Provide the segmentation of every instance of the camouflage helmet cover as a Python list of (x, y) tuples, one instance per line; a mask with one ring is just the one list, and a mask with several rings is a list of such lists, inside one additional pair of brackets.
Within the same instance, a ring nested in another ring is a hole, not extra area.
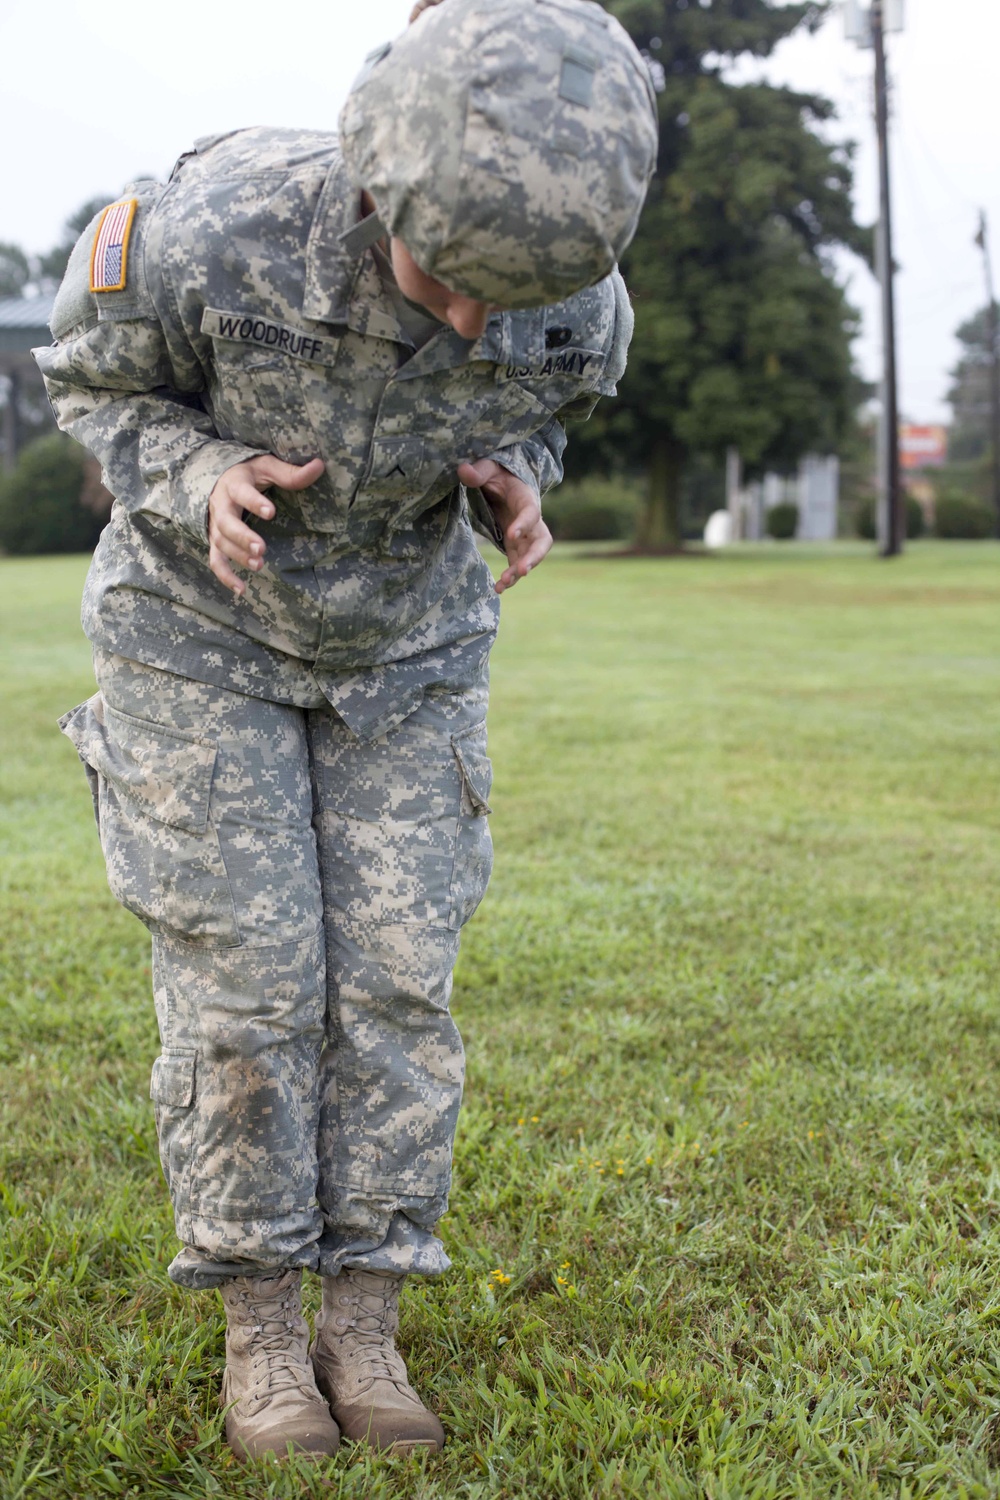
[(647, 67), (622, 26), (593, 0), (426, 0), (414, 9), (415, 26), (369, 58), (342, 111), (340, 129), (344, 159), (355, 182), (370, 193), (389, 232), (399, 238), (424, 270), (454, 291), (512, 309), (555, 302), (607, 275), (632, 238), (657, 154), (657, 108)]

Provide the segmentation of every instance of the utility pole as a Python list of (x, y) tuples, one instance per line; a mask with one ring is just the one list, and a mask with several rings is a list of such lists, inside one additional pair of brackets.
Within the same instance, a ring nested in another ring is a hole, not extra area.
[(900, 481), (895, 313), (889, 149), (889, 91), (885, 39), (886, 32), (903, 29), (902, 0), (871, 0), (870, 10), (864, 10), (858, 0), (843, 0), (847, 33), (859, 46), (874, 50), (875, 70), (875, 112), (878, 147), (880, 214), (877, 238), (877, 271), (880, 284), (883, 338), (882, 416), (880, 425), (878, 534), (880, 555), (891, 558), (902, 553), (906, 534), (904, 498)]
[(881, 490), (885, 521), (880, 550), (883, 557), (896, 556), (902, 552), (905, 539), (905, 513), (900, 483), (893, 257), (888, 137), (889, 119), (888, 83), (884, 36), (882, 0), (873, 0), (871, 11), (872, 38), (875, 56), (875, 94), (879, 165), (880, 223), (879, 247), (880, 251), (879, 279), (881, 287), (884, 356), (883, 397), (885, 431)]
[(990, 346), (991, 432), (993, 494), (995, 534), (1000, 536), (1000, 318), (994, 292), (988, 241), (987, 221), (985, 211), (981, 211), (979, 229), (974, 241), (983, 253), (987, 301), (987, 327)]

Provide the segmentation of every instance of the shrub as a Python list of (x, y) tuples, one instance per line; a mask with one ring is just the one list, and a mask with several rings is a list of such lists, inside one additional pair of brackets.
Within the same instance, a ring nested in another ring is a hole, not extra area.
[(556, 540), (573, 541), (593, 541), (621, 539), (626, 533), (627, 528), (620, 513), (610, 506), (598, 504), (584, 504), (572, 508), (560, 515), (547, 518)]
[(855, 512), (854, 523), (857, 534), (860, 538), (870, 541), (875, 540), (877, 532), (876, 523), (876, 502), (870, 498), (864, 498), (859, 503)]
[(791, 502), (782, 502), (771, 507), (767, 512), (765, 518), (765, 528), (768, 535), (777, 540), (786, 540), (794, 538), (799, 524), (799, 506)]
[(0, 547), (8, 553), (22, 555), (85, 551), (94, 549), (105, 520), (80, 504), (85, 480), (86, 453), (78, 444), (62, 434), (53, 434), (36, 440), (24, 449), (14, 471), (0, 480)]
[[(855, 528), (859, 537), (871, 541), (876, 540), (876, 502), (869, 497), (860, 502), (855, 513)], [(906, 510), (906, 535), (908, 540), (915, 540), (922, 536), (927, 528), (923, 509), (916, 499), (908, 495), (905, 500)]]
[(564, 484), (543, 499), (543, 515), (556, 541), (586, 541), (627, 540), (634, 534), (636, 514), (642, 499), (637, 485), (627, 479), (611, 480), (592, 479)]
[(926, 530), (926, 521), (923, 508), (917, 500), (911, 496), (906, 496), (906, 531), (907, 539), (912, 540), (920, 538)]
[(990, 509), (968, 496), (952, 493), (938, 496), (935, 503), (935, 531), (939, 537), (947, 539), (986, 539), (994, 534), (994, 518)]

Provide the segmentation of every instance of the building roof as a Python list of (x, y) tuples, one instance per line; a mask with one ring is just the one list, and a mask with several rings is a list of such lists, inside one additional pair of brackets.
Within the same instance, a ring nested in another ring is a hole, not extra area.
[(0, 297), (0, 329), (21, 329), (44, 330), (47, 334), (55, 299), (55, 293), (37, 295), (29, 297)]

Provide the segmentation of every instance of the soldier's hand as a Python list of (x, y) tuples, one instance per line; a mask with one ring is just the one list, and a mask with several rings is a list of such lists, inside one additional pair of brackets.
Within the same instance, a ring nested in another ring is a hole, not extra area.
[(504, 536), (509, 566), (503, 571), (495, 585), (498, 594), (511, 587), (541, 562), (552, 546), (552, 536), (541, 515), (538, 498), (533, 489), (492, 459), (474, 463), (462, 463), (458, 469), (458, 478), (464, 485), (481, 489), (493, 510)]
[(324, 468), (323, 461), (317, 458), (301, 466), (289, 464), (272, 455), (266, 455), (235, 465), (224, 472), (214, 486), (209, 501), (209, 566), (217, 578), (237, 595), (245, 594), (246, 585), (229, 564), (235, 563), (253, 572), (260, 571), (267, 548), (264, 540), (243, 521), (243, 514), (248, 511), (268, 521), (275, 515), (274, 503), (261, 492), (273, 485), (292, 491), (305, 490), (318, 479)]

